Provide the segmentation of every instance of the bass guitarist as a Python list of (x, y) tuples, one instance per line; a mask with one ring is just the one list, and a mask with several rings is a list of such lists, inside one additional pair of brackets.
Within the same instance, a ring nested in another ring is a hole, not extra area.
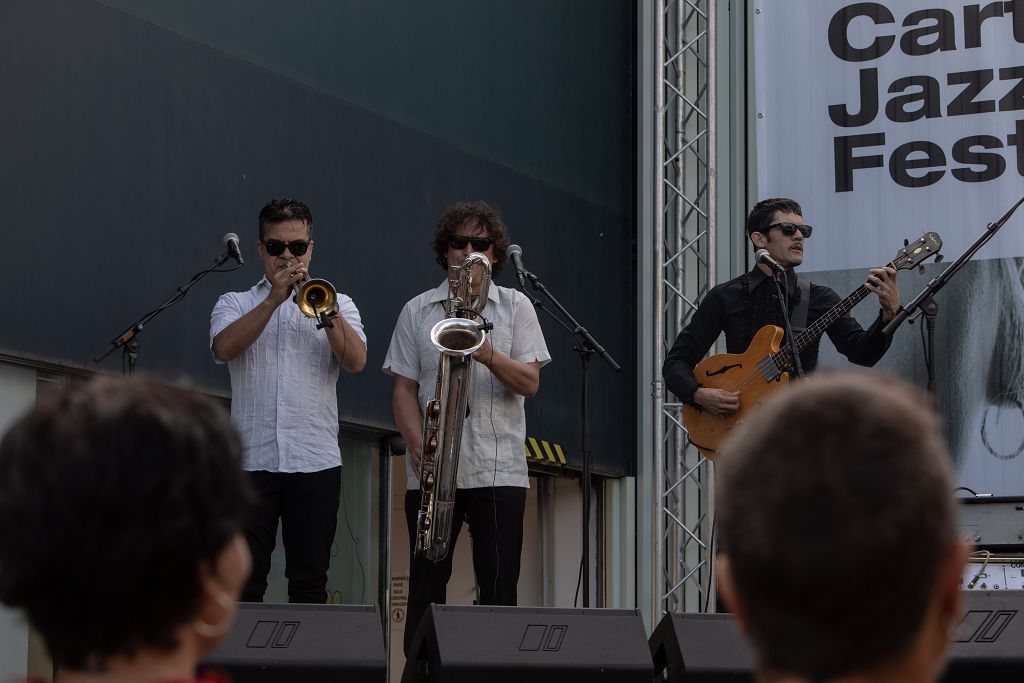
[[(694, 369), (721, 334), (725, 332), (727, 353), (739, 354), (745, 351), (758, 331), (767, 325), (784, 326), (770, 267), (759, 262), (752, 270), (710, 290), (683, 331), (679, 334), (665, 360), (662, 371), (667, 387), (683, 402), (725, 419), (740, 409), (740, 392), (703, 386), (694, 376)], [(760, 201), (752, 209), (746, 221), (746, 231), (754, 250), (766, 249), (771, 258), (784, 268), (784, 295), (788, 300), (788, 311), (795, 328), (806, 326), (806, 322), (794, 320), (794, 311), (805, 314), (807, 323), (816, 321), (841, 299), (831, 288), (813, 284), (801, 286), (794, 269), (802, 263), (806, 244), (813, 229), (804, 223), (800, 204), (789, 198), (772, 198)], [(892, 341), (880, 333), (886, 323), (894, 317), (901, 306), (895, 268), (885, 267), (870, 269), (865, 288), (877, 295), (882, 310), (867, 331), (849, 314), (841, 316), (825, 329), (834, 346), (854, 364), (872, 367), (884, 354)], [(802, 369), (807, 373), (816, 367), (820, 340), (816, 339), (802, 350), (800, 358)], [(807, 306), (800, 307), (802, 296), (808, 296)]]

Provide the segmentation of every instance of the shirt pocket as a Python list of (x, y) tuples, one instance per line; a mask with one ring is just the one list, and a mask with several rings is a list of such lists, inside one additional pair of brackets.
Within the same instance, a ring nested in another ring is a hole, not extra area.
[(510, 328), (504, 324), (500, 324), (496, 322), (494, 328), (489, 334), (490, 342), (495, 350), (507, 356), (511, 356), (512, 348), (512, 333)]

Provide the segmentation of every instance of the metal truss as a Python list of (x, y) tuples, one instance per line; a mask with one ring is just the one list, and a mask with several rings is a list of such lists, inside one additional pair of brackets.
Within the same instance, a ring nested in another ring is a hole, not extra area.
[(653, 574), (655, 618), (669, 611), (700, 612), (714, 610), (712, 573), (713, 547), (713, 472), (710, 464), (692, 446), (680, 417), (680, 406), (661, 384), (660, 369), (668, 349), (715, 280), (715, 147), (714, 124), (715, 100), (715, 0), (657, 0), (655, 38), (657, 42), (655, 102), (655, 187), (654, 266), (658, 279), (654, 287), (655, 308), (654, 361), (658, 374), (654, 389), (655, 438), (654, 443), (655, 532)]

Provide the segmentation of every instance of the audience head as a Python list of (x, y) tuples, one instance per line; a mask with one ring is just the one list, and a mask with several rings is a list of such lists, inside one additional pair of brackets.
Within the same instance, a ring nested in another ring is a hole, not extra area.
[(959, 611), (959, 583), (968, 550), (956, 534), (951, 460), (928, 396), (891, 376), (861, 372), (856, 374), (822, 374), (776, 393), (763, 404), (724, 446), (720, 456), (718, 514), (720, 534), (719, 585), (722, 596), (753, 643), (760, 671), (818, 681), (925, 660), (937, 670)]
[(38, 630), (65, 670), (104, 671), (112, 659), (132, 659), (143, 653), (172, 653), (184, 647), (198, 659), (209, 652), (226, 633), (234, 617), (236, 601), (249, 570), (248, 549), (240, 532), (251, 497), (241, 470), (239, 439), (224, 410), (208, 399), (186, 391), (133, 380), (98, 379), (85, 384), (74, 385), (45, 398), (11, 427), (0, 443), (0, 601), (24, 610), (29, 622)]

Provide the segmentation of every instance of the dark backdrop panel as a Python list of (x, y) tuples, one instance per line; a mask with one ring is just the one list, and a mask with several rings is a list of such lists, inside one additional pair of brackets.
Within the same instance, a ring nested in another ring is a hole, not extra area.
[[(16, 0), (0, 8), (1, 77), (9, 96), (0, 116), (6, 146), (0, 158), (0, 188), (6, 209), (6, 234), (21, 246), (8, 260), (5, 277), (14, 295), (6, 297), (0, 351), (85, 367), (113, 336), (161, 302), (220, 253), (223, 233), (238, 232), (248, 262), (242, 271), (208, 277), (180, 304), (157, 317), (141, 335), (140, 373), (227, 393), (227, 370), (214, 364), (208, 348), (209, 313), (220, 292), (247, 289), (262, 275), (255, 250), (257, 211), (269, 197), (287, 194), (306, 200), (314, 215), (316, 248), (311, 270), (356, 299), (370, 340), (367, 371), (341, 379), (339, 393), (342, 418), (357, 424), (390, 429), (390, 381), (380, 370), (395, 320), (404, 301), (444, 278), (428, 247), (435, 219), (445, 204), (457, 199), (486, 199), (502, 209), (514, 240), (523, 246), (527, 263), (627, 369), (616, 376), (597, 359), (591, 372), (595, 472), (632, 473), (632, 425), (620, 417), (633, 400), (632, 289), (628, 217), (293, 81), (94, 3)], [(554, 361), (543, 371), (541, 393), (528, 403), (529, 434), (561, 444), (574, 465), (579, 463), (579, 361), (571, 349), (576, 338), (541, 316)], [(114, 373), (120, 368), (116, 353), (101, 368)], [(507, 271), (497, 281), (510, 287), (513, 277)]]
[(383, 2), (356, 0), (98, 0), (104, 4), (383, 115), (600, 204), (626, 211), (629, 198), (629, 110), (632, 0), (516, 0), (512, 2), (450, 0)]

